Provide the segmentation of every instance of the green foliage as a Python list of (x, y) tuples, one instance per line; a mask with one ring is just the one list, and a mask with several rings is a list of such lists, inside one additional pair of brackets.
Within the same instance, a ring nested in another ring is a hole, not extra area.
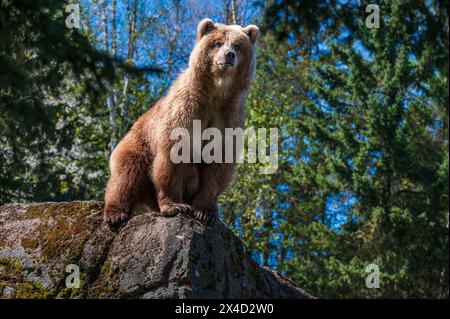
[[(143, 72), (132, 65), (111, 57), (105, 52), (101, 52), (94, 47), (87, 33), (66, 27), (65, 2), (48, 0), (25, 1), (1, 1), (0, 12), (0, 128), (2, 133), (0, 137), (0, 203), (18, 201), (69, 200), (83, 198), (101, 198), (107, 178), (107, 160), (109, 153), (109, 141), (112, 134), (108, 119), (109, 114), (102, 105), (109, 88), (119, 82), (124, 73), (128, 74), (131, 82), (143, 83)], [(144, 108), (141, 103), (146, 103), (150, 97), (138, 97), (129, 113), (117, 120), (122, 129), (117, 135), (123, 134), (137, 116), (136, 106), (141, 113)], [(145, 71), (156, 71), (153, 67)]]
[[(219, 200), (223, 220), (238, 233), (256, 260), (287, 275), (301, 287), (318, 297), (359, 298), (448, 297), (448, 100), (448, 2), (408, 1), (380, 1), (381, 25), (378, 30), (365, 27), (365, 3), (325, 1), (277, 0), (268, 4), (258, 49), (256, 77), (248, 96), (246, 127), (279, 129), (278, 168), (274, 174), (260, 174), (261, 163), (239, 165), (234, 182)], [(79, 31), (65, 28), (64, 3), (57, 1), (4, 1), (0, 2), (0, 195), (0, 202), (87, 199), (101, 199), (108, 175), (107, 161), (111, 150), (139, 116), (162, 95), (175, 74), (169, 73), (154, 81), (137, 71), (130, 60), (126, 64), (98, 50), (102, 23), (98, 18), (93, 24), (97, 29)], [(380, 289), (367, 289), (365, 267), (372, 263), (380, 266)], [(106, 47), (117, 45), (117, 52), (127, 52), (137, 44), (129, 40), (128, 47), (119, 41), (129, 30), (124, 28), (119, 36), (104, 34)], [(181, 33), (177, 33), (170, 45), (169, 61), (174, 54), (184, 61), (186, 48), (175, 47)], [(189, 37), (179, 43), (192, 43)], [(135, 22), (143, 23), (138, 13)], [(190, 16), (180, 9), (180, 16)], [(147, 51), (136, 49), (136, 55)]]
[[(284, 272), (306, 290), (320, 297), (418, 297), (439, 298), (448, 297), (448, 30), (448, 18), (445, 5), (420, 3), (413, 1), (384, 1), (380, 2), (381, 26), (378, 30), (365, 27), (365, 6), (351, 2), (342, 6), (327, 6), (322, 3), (302, 1), (276, 1), (267, 10), (267, 30), (273, 29), (276, 37), (265, 36), (259, 48), (259, 69), (248, 101), (249, 113), (247, 125), (282, 128), (280, 166), (275, 175), (264, 176), (246, 166), (239, 169), (235, 183), (223, 198), (225, 219), (240, 233), (248, 247), (261, 262)], [(381, 272), (379, 289), (369, 289), (365, 287), (366, 265), (377, 264)]]

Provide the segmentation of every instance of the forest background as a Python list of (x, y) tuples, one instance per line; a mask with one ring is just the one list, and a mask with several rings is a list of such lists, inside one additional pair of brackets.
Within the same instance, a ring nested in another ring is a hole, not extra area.
[[(449, 201), (448, 196), (448, 46), (449, 42), (448, 1), (388, 1), (276, 0), (272, 1), (236, 0), (203, 1), (199, 0), (110, 0), (106, 1), (0, 0), (0, 203), (102, 199), (109, 172), (108, 159), (111, 151), (137, 118), (165, 93), (179, 72), (186, 68), (189, 54), (194, 44), (197, 23), (206, 16), (220, 23), (245, 25), (258, 24), (262, 34), (258, 42), (256, 75), (247, 100), (247, 127), (279, 128), (279, 167), (275, 174), (259, 174), (260, 164), (240, 164), (233, 183), (220, 198), (220, 218), (243, 240), (247, 250), (258, 263), (282, 272), (314, 296), (333, 298), (448, 298), (449, 273), (448, 268)], [(366, 285), (366, 266), (374, 264), (380, 269), (380, 288), (371, 290)], [(67, 4), (78, 4), (80, 9), (80, 28), (67, 28)], [(367, 4), (378, 4), (380, 11), (380, 28), (367, 28)]]

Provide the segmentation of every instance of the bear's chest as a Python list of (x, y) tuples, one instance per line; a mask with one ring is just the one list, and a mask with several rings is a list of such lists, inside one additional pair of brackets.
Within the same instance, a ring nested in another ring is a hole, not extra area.
[(243, 127), (244, 118), (243, 113), (239, 109), (237, 110), (234, 108), (221, 108), (215, 112), (211, 112), (208, 117), (208, 120), (206, 124), (206, 128), (216, 128), (222, 132), (227, 128), (233, 128)]

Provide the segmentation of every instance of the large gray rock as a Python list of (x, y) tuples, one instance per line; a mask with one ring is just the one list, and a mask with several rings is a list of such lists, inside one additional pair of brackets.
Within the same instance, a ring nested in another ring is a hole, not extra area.
[[(241, 241), (226, 227), (220, 223), (214, 226), (205, 226), (188, 216), (178, 216), (171, 218), (164, 218), (152, 213), (137, 215), (124, 226), (112, 228), (102, 222), (101, 215), (103, 203), (90, 201), (85, 202), (20, 204), (8, 204), (0, 207), (0, 298), (311, 298), (308, 294), (298, 288), (290, 281), (276, 272), (258, 266), (245, 252)], [(67, 288), (66, 281), (70, 273), (66, 271), (68, 265), (75, 265), (80, 271), (80, 288)]]

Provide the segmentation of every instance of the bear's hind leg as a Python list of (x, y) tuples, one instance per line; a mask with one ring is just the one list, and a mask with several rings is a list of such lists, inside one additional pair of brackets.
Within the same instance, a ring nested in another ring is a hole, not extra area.
[(134, 207), (138, 204), (140, 192), (144, 186), (145, 167), (144, 167), (142, 159), (137, 156), (124, 156), (127, 158), (121, 163), (115, 163), (116, 169), (111, 169), (111, 176), (106, 189), (105, 200), (104, 221), (113, 224), (125, 221), (131, 214)]

